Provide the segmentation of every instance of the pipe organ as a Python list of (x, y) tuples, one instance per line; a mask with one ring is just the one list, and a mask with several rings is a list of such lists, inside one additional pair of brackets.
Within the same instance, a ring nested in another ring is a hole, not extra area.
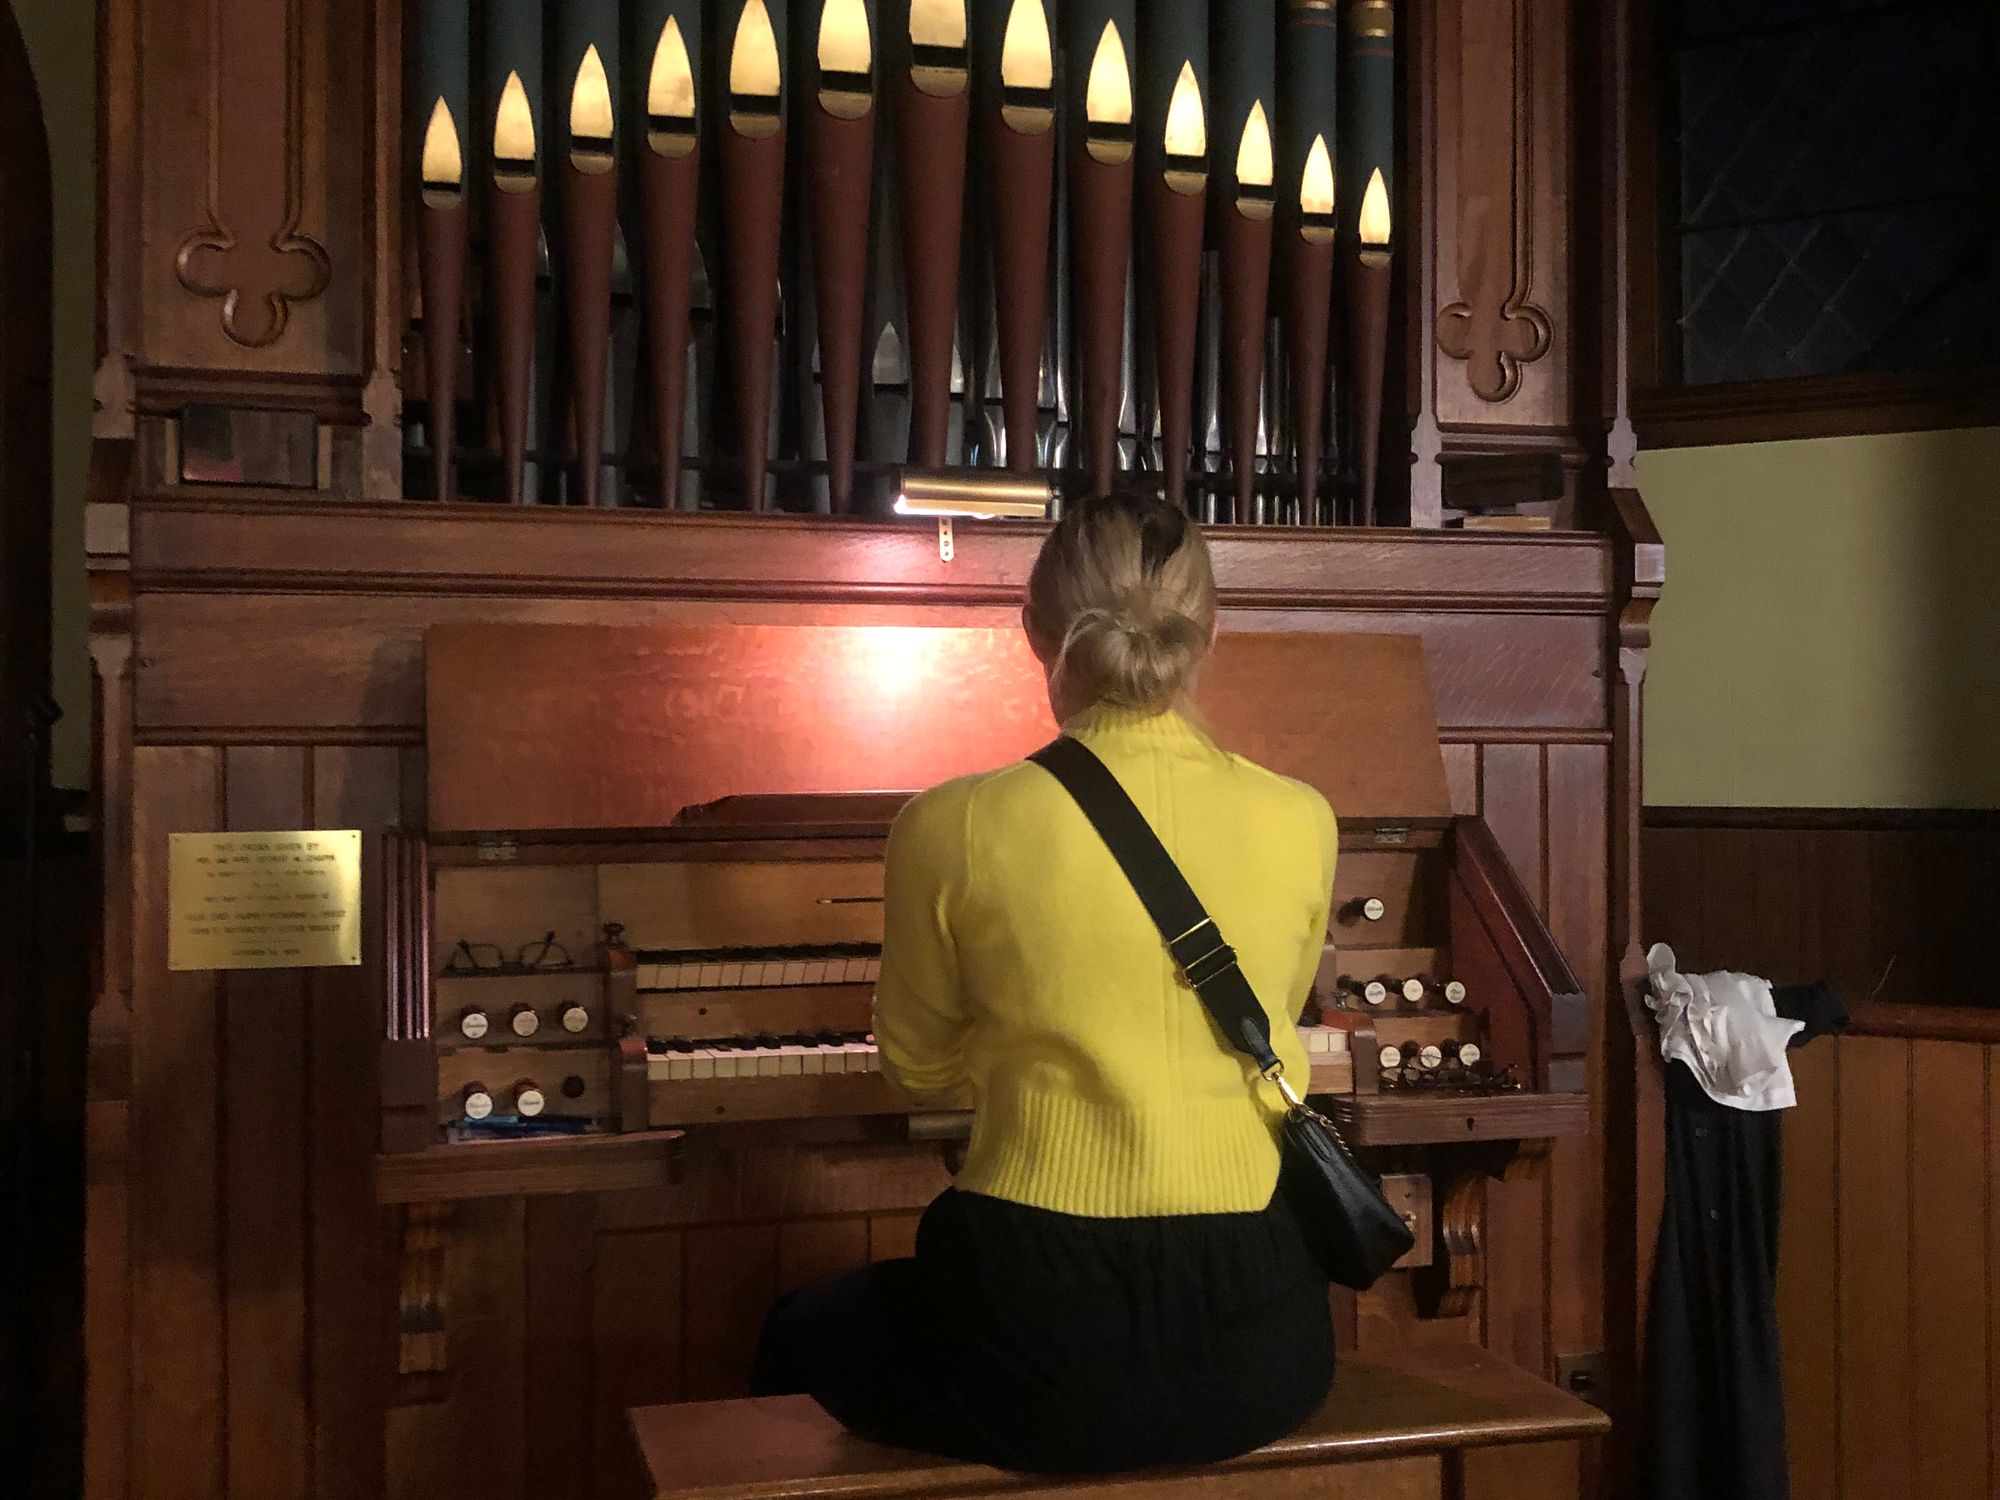
[[(1123, 483), (1159, 487), (1203, 518), (1317, 524), (1374, 520), (1388, 296), (1394, 28), (1387, 6), (1353, 6), (1343, 29), (1332, 5), (1168, 0), (1147, 8), (923, 0), (885, 7), (856, 0), (732, 3), (706, 26), (698, 4), (619, 7), (493, 0), (474, 49), (467, 4), (412, 7), (405, 43), (419, 58), (403, 118), (426, 121), (412, 316), (404, 472), (410, 494), (502, 502), (844, 512), (885, 508), (885, 470), (904, 463), (1045, 470), (1065, 493)], [(1349, 268), (1359, 337), (1336, 338), (1335, 264)], [(1368, 175), (1342, 193), (1335, 159)], [(1355, 122), (1343, 131), (1334, 103), (1351, 93)], [(1407, 512), (1407, 483), (1391, 472), (1395, 511)], [(1211, 31), (1224, 65), (1211, 75)]]
[[(921, 1207), (949, 1182), (965, 1119), (904, 1100), (873, 1067), (867, 1025), (884, 829), (910, 791), (1023, 754), (1052, 731), (1017, 614), (1047, 507), (1116, 483), (1158, 488), (1210, 523), (1223, 626), (1202, 709), (1225, 742), (1322, 788), (1343, 822), (1327, 956), (1303, 1014), (1316, 1092), (1419, 1225), (1417, 1254), (1372, 1291), (1333, 1302), (1346, 1348), (1473, 1342), (1543, 1379), (1586, 1368), (1617, 1421), (1603, 1468), (1622, 1474), (1656, 1204), (1657, 1086), (1636, 1024), (1640, 695), (1663, 552), (1635, 490), (1623, 347), (1626, 7), (1534, 0), (212, 0), (199, 27), (171, 0), (100, 7), (102, 305), (88, 514), (102, 911), (90, 1032), (90, 1500), (628, 1494), (627, 1406), (739, 1393), (760, 1317), (777, 1295), (832, 1269), (907, 1253)], [(359, 965), (175, 968), (176, 834), (358, 830)], [(1578, 1443), (1486, 1453), (1462, 1475), (1465, 1500), (1618, 1492)]]

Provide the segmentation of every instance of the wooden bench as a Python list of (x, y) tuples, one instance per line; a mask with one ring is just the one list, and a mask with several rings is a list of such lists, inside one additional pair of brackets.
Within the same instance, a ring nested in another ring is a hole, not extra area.
[(1070, 1480), (1013, 1474), (874, 1444), (849, 1435), (807, 1397), (786, 1397), (653, 1406), (632, 1410), (631, 1422), (655, 1500), (809, 1500), (813, 1497), (1089, 1496), (1091, 1500), (1150, 1500), (1198, 1496), (1229, 1500), (1436, 1500), (1461, 1494), (1466, 1452), (1504, 1445), (1588, 1437), (1608, 1431), (1608, 1417), (1559, 1389), (1469, 1345), (1344, 1360), (1327, 1405), (1296, 1434), (1228, 1463), (1211, 1467)]

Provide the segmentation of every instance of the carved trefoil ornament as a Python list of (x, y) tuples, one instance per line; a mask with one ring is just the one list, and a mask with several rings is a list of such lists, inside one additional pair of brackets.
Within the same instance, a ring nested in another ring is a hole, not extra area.
[[(1439, 349), (1465, 365), (1469, 386), (1485, 402), (1504, 403), (1519, 390), (1522, 367), (1543, 357), (1551, 348), (1552, 326), (1548, 313), (1535, 303), (1532, 215), (1535, 198), (1531, 0), (1468, 6), (1462, 11), (1463, 57), (1459, 76), (1456, 265), (1460, 298), (1438, 312), (1435, 335)], [(1489, 65), (1505, 67), (1511, 81), (1503, 99), (1492, 89)]]
[(284, 0), (281, 23), (270, 0), (208, 0), (201, 17), (210, 32), (204, 106), (206, 133), (205, 223), (185, 235), (177, 249), (175, 267), (179, 283), (193, 295), (220, 299), (223, 331), (237, 344), (254, 349), (273, 345), (284, 333), (292, 304), (317, 298), (327, 288), (332, 264), (325, 245), (301, 228), (305, 137), (301, 0)]

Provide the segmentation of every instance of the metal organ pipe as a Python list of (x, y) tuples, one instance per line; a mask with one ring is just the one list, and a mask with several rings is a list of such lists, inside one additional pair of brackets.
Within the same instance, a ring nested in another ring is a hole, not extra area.
[(617, 114), (611, 79), (619, 74), (619, 9), (616, 0), (563, 0), (557, 8), (556, 78), (562, 83), (556, 113), (562, 124), (558, 162), (562, 232), (562, 275), (566, 320), (571, 426), (576, 461), (574, 498), (584, 506), (600, 504), (613, 268), (617, 228)]
[[(796, 38), (785, 0), (515, 0), (413, 0), (411, 146), (420, 186), (415, 226), (427, 387), (428, 493), (522, 500), (553, 497), (528, 481), (538, 450), (574, 450), (568, 501), (608, 504), (606, 447), (622, 467), (630, 440), (607, 441), (621, 165), (630, 173), (633, 263), (642, 298), (636, 345), (659, 462), (657, 503), (677, 508), (688, 468), (715, 464), (715, 426), (703, 401), (700, 448), (691, 460), (690, 357), (721, 371), (724, 451), (734, 435), (746, 509), (768, 507), (773, 413), (783, 410), (787, 468), (818, 455), (794, 393), (817, 385), (831, 509), (854, 509), (861, 445), (875, 464), (904, 459), (900, 416), (860, 406), (886, 319), (908, 364), (909, 460), (936, 468), (952, 457), (954, 351), (963, 325), (967, 401), (987, 400), (997, 359), (1007, 467), (1035, 471), (1052, 402), (1061, 439), (1047, 456), (1100, 492), (1116, 483), (1120, 442), (1157, 415), (1165, 493), (1187, 504), (1190, 463), (1226, 464), (1231, 480), (1199, 513), (1236, 521), (1274, 519), (1258, 477), (1259, 453), (1295, 451), (1298, 521), (1329, 518), (1327, 434), (1338, 428), (1358, 486), (1358, 518), (1375, 518), (1394, 224), (1393, 0), (1386, 0), (913, 0), (807, 0)], [(459, 435), (465, 272), (474, 216), (484, 234), (479, 371), (497, 465), (466, 470)], [(544, 189), (554, 181), (559, 404), (539, 442), (534, 414)], [(973, 114), (990, 261), (962, 261), (962, 213)], [(798, 180), (808, 254), (783, 255), (792, 108), (805, 109)], [(808, 274), (816, 317), (786, 320), (785, 400), (774, 401), (782, 302)], [(712, 335), (694, 305), (704, 258), (723, 278)], [(1141, 210), (1139, 330), (1153, 345), (1132, 357), (1133, 210)], [(876, 181), (880, 103), (890, 97), (895, 183)], [(1335, 286), (1346, 298), (1335, 379), (1328, 359)], [(982, 426), (963, 449), (986, 461), (998, 434)], [(1050, 250), (1066, 173), (1066, 242)], [(1193, 428), (1197, 403), (1208, 426), (1201, 461)]]
[(975, 0), (976, 59), (982, 83), (982, 123), (991, 162), (990, 201), (996, 311), (1007, 465), (1026, 473), (1038, 467), (1037, 411), (1047, 303), (1048, 253), (1053, 206), (1056, 130), (1053, 42), (1044, 0)]
[(535, 310), (545, 159), (541, 146), (547, 135), (543, 101), (543, 0), (489, 0), (486, 10), (487, 107), (483, 113), (490, 156), (487, 311), (493, 339), (492, 368), (505, 500), (515, 504), (524, 501), (530, 398), (533, 384)]
[(423, 332), (433, 499), (453, 499), (460, 327), (469, 236), (469, 219), (464, 128), (470, 119), (470, 42), (468, 0), (423, 0), (418, 9), (417, 66), (411, 119), (421, 122), (418, 149), (419, 192), (418, 223), (419, 279), (423, 303)]
[(831, 509), (837, 513), (851, 509), (859, 405), (875, 125), (874, 16), (865, 0), (807, 0), (817, 8), (816, 87), (804, 108), (821, 392)]
[(702, 38), (700, 0), (641, 0), (637, 32), (644, 66), (643, 135), (636, 151), (640, 199), (646, 359), (651, 415), (659, 467), (657, 495), (662, 508), (677, 508), (681, 495), (691, 297), (693, 289), (701, 157), (699, 64)]

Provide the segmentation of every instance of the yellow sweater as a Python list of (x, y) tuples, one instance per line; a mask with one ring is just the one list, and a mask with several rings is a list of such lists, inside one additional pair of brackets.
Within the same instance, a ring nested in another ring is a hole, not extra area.
[[(970, 1099), (978, 1112), (959, 1187), (1049, 1210), (1102, 1218), (1255, 1210), (1267, 1204), (1277, 1179), (1279, 1096), (1222, 1037), (1177, 973), (1158, 933), (1108, 850), (1065, 790), (1042, 768), (1023, 763), (946, 783), (913, 800), (895, 823), (887, 851), (885, 939), (874, 1026), (886, 1073), (920, 1097)], [(1334, 815), (1319, 793), (1222, 750), (1177, 713), (1149, 715), (1099, 706), (1065, 726), (1110, 766), (1238, 953), (1240, 966), (1271, 1017), (1274, 1044), (1289, 1076), (1303, 1080), (1308, 1065), (1295, 1030), (1324, 942), (1336, 852)]]

